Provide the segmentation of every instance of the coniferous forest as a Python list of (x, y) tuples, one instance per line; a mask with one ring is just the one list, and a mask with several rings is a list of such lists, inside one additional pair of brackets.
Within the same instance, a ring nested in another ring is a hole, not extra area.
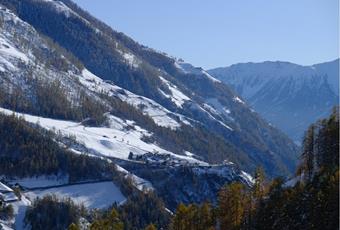
[(171, 223), (171, 228), (176, 230), (195, 229), (289, 229), (339, 229), (339, 223), (339, 113), (339, 109), (335, 109), (328, 119), (321, 120), (310, 126), (304, 138), (303, 147), (301, 158), (302, 162), (298, 169), (294, 178), (290, 181), (286, 181), (281, 178), (277, 178), (271, 181), (266, 181), (264, 173), (261, 169), (256, 170), (254, 187), (247, 189), (240, 183), (233, 183), (222, 188), (218, 197), (218, 204), (215, 208), (206, 203), (200, 205), (192, 204), (179, 206)]
[[(246, 1), (166, 1), (100, 1), (70, 0), (0, 0), (0, 230), (339, 230), (339, 56), (333, 49), (338, 44), (335, 34), (336, 0), (322, 1), (298, 1), (290, 0), (266, 1), (258, 0)], [(141, 44), (138, 40), (144, 41), (152, 47)], [(289, 15), (282, 9), (290, 9)]]
[[(207, 202), (200, 204), (180, 204), (172, 215), (164, 210), (164, 204), (154, 193), (134, 193), (123, 206), (115, 206), (105, 211), (88, 213), (84, 207), (78, 207), (69, 200), (59, 200), (53, 197), (47, 197), (41, 200), (36, 200), (34, 205), (26, 215), (27, 222), (33, 226), (43, 224), (51, 229), (56, 225), (52, 222), (62, 217), (65, 222), (57, 222), (70, 229), (79, 229), (79, 222), (83, 216), (90, 220), (90, 229), (149, 229), (194, 230), (220, 229), (237, 230), (295, 229), (310, 230), (314, 229), (333, 230), (339, 228), (339, 157), (338, 153), (339, 145), (339, 109), (334, 109), (330, 117), (311, 125), (304, 138), (301, 162), (294, 177), (287, 181), (282, 178), (276, 178), (269, 181), (261, 168), (257, 169), (254, 176), (254, 185), (250, 188), (240, 183), (236, 182), (223, 186), (218, 194), (218, 201), (216, 205)], [(40, 216), (43, 211), (45, 217)]]

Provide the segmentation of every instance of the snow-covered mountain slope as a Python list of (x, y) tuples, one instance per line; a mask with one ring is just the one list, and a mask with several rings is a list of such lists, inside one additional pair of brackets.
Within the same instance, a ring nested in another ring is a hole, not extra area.
[[(127, 90), (125, 90), (117, 86), (106, 82), (90, 72), (85, 68), (82, 73), (79, 77), (79, 81), (88, 89), (94, 92), (99, 93), (105, 93), (110, 96), (117, 97), (138, 109), (139, 109), (145, 114), (151, 117), (157, 125), (167, 127), (174, 129), (180, 126), (180, 122), (183, 122), (185, 124), (190, 125), (189, 119), (180, 114), (171, 112), (156, 102), (148, 98), (141, 96), (135, 94)], [(182, 93), (178, 91), (177, 94), (178, 96), (171, 99), (177, 102), (177, 101), (181, 101), (186, 99)], [(185, 98), (183, 99), (181, 97), (181, 96)]]
[[(3, 47), (10, 46), (9, 50), (15, 50), (21, 54), (4, 52), (0, 53), (1, 58), (0, 101), (4, 107), (19, 111), (47, 117), (79, 121), (90, 117), (101, 123), (103, 113), (110, 112), (123, 121), (132, 120), (141, 128), (153, 134), (148, 140), (165, 150), (179, 155), (189, 151), (205, 162), (218, 163), (228, 160), (240, 165), (245, 171), (253, 171), (258, 164), (262, 165), (270, 176), (286, 174), (293, 171), (297, 160), (296, 147), (286, 136), (271, 126), (254, 112), (224, 84), (217, 80), (201, 69), (143, 46), (124, 35), (113, 30), (84, 11), (68, 0), (59, 1), (31, 0), (1, 0), (2, 10), (0, 10)], [(50, 96), (56, 87), (55, 93), (55, 97)], [(15, 100), (17, 94), (21, 100)]]
[[(27, 121), (33, 124), (37, 124), (47, 130), (56, 132), (66, 137), (74, 137), (77, 143), (86, 148), (92, 155), (100, 157), (113, 158), (128, 160), (129, 154), (132, 153), (136, 155), (142, 155), (149, 152), (161, 154), (169, 154), (174, 156), (179, 159), (185, 160), (193, 164), (204, 165), (208, 165), (206, 162), (200, 161), (190, 156), (179, 155), (163, 149), (155, 144), (143, 141), (143, 137), (151, 136), (151, 133), (134, 124), (134, 122), (129, 120), (125, 121), (117, 117), (108, 114), (108, 127), (93, 127), (85, 126), (80, 123), (70, 121), (58, 120), (25, 114), (19, 113), (15, 113), (17, 116), (22, 117)], [(13, 111), (6, 109), (0, 108), (0, 112), (9, 115), (13, 114)], [(81, 148), (78, 146), (74, 146), (73, 151), (77, 153), (81, 153)]]
[[(149, 190), (156, 190), (165, 200), (169, 208), (174, 210), (180, 202), (199, 202), (209, 199), (215, 200), (217, 192), (224, 184), (234, 181), (240, 181), (250, 187), (253, 182), (252, 177), (230, 161), (217, 165), (212, 165), (194, 158), (195, 154), (186, 152), (186, 156), (178, 155), (162, 149), (154, 144), (144, 142), (140, 138), (140, 133), (150, 135), (138, 127), (131, 128), (121, 136), (120, 132), (125, 129), (124, 124), (134, 125), (131, 121), (125, 123), (116, 117), (110, 116), (108, 127), (98, 127), (84, 126), (78, 123), (17, 113), (1, 108), (0, 113), (21, 118), (30, 123), (32, 128), (38, 126), (58, 134), (55, 140), (62, 147), (78, 155), (85, 154), (116, 164), (116, 170), (121, 173), (123, 178), (131, 180), (133, 186), (142, 191)], [(18, 184), (26, 191), (26, 195), (31, 199), (49, 194), (71, 198), (78, 203), (83, 201), (88, 208), (98, 208), (107, 207), (115, 201), (120, 202), (124, 200), (120, 189), (113, 185), (101, 180), (97, 181), (80, 181), (70, 185), (67, 178), (37, 174), (32, 177), (23, 178), (2, 176), (5, 181), (10, 185)], [(106, 190), (106, 194), (100, 188), (101, 183)], [(113, 196), (107, 196), (110, 190)], [(167, 191), (171, 187), (172, 192)], [(205, 192), (199, 192), (204, 188)]]
[(236, 64), (229, 67), (213, 69), (207, 72), (229, 85), (237, 92), (259, 113), (275, 126), (281, 129), (297, 142), (301, 142), (303, 133), (312, 122), (326, 116), (330, 113), (332, 107), (338, 104), (339, 88), (339, 59), (325, 63), (309, 66), (302, 66), (286, 62), (274, 62), (252, 63)]
[[(45, 39), (41, 38), (38, 32), (7, 9), (0, 6), (0, 14), (4, 20), (2, 33), (0, 35), (0, 74), (5, 77), (0, 79), (1, 87), (7, 87), (2, 90), (13, 90), (14, 87), (22, 87), (28, 91), (27, 94), (33, 93), (28, 81), (32, 79), (37, 78), (50, 82), (58, 80), (61, 81), (66, 90), (71, 101), (76, 101), (80, 90), (92, 91), (96, 93), (107, 93), (111, 96), (118, 97), (136, 107), (143, 105), (142, 112), (153, 118), (157, 125), (174, 128), (181, 126), (175, 119), (182, 121), (187, 124), (190, 123), (182, 116), (172, 113), (154, 101), (134, 94), (117, 86), (105, 82), (86, 69), (81, 70), (76, 66), (64, 57), (59, 55), (57, 50), (53, 50)], [(49, 59), (56, 59), (55, 62), (64, 62), (68, 71), (62, 70), (54, 66), (50, 67)], [(16, 35), (21, 32), (20, 38)], [(44, 57), (39, 56), (44, 55)]]

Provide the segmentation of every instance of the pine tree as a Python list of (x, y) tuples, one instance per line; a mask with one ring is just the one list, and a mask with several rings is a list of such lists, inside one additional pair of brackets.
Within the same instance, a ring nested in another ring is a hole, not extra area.
[(199, 219), (198, 229), (205, 230), (209, 229), (213, 229), (215, 222), (214, 211), (210, 203), (204, 202), (198, 209), (198, 221)]
[(315, 167), (314, 145), (315, 143), (315, 125), (311, 125), (308, 130), (305, 136), (303, 143), (303, 147), (302, 160), (303, 160), (302, 171), (304, 174), (304, 178), (309, 182), (312, 178), (314, 173)]
[(157, 228), (152, 224), (148, 225), (145, 229), (146, 230), (157, 230)]
[(255, 181), (253, 187), (253, 195), (256, 201), (258, 201), (262, 199), (265, 193), (265, 187), (264, 183), (265, 177), (264, 171), (262, 167), (260, 167), (256, 169), (254, 179)]
[(241, 225), (243, 221), (245, 211), (246, 193), (244, 185), (238, 182), (234, 182), (229, 185), (225, 186), (220, 190), (219, 195), (219, 217), (221, 229), (226, 229), (235, 230), (240, 229)]
[(113, 208), (109, 214), (108, 215), (108, 216), (102, 219), (97, 220), (92, 223), (90, 227), (91, 230), (123, 230), (124, 228), (124, 226), (119, 217), (117, 210)]
[(176, 213), (172, 220), (171, 227), (172, 230), (186, 230), (188, 219), (188, 209), (185, 205), (181, 203), (177, 208)]
[(68, 228), (68, 230), (80, 230), (80, 229), (76, 224), (72, 223)]

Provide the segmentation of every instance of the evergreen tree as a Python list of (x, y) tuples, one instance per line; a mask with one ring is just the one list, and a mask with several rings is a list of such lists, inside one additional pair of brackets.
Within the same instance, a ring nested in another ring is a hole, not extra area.
[(124, 225), (122, 221), (119, 218), (119, 216), (117, 210), (113, 208), (111, 211), (105, 218), (97, 220), (92, 223), (90, 227), (90, 230), (122, 230), (124, 229)]
[(68, 230), (80, 230), (80, 228), (74, 223), (72, 223), (68, 228)]
[(246, 192), (244, 185), (238, 182), (234, 182), (229, 185), (225, 186), (220, 190), (219, 195), (219, 218), (221, 229), (226, 229), (235, 230), (240, 229), (241, 225), (242, 225), (245, 212), (245, 205), (247, 201), (247, 197)]
[(312, 179), (315, 168), (315, 161), (314, 150), (315, 138), (315, 134), (314, 129), (315, 131), (315, 126), (314, 124), (309, 127), (309, 128), (307, 132), (303, 141), (303, 147), (302, 158), (303, 162), (302, 167), (302, 172), (304, 173), (304, 177), (308, 182)]
[(260, 167), (256, 169), (254, 179), (254, 184), (252, 189), (253, 191), (253, 195), (256, 201), (258, 201), (262, 199), (265, 193), (265, 187), (264, 183), (265, 177), (264, 171), (262, 167)]
[(185, 205), (181, 203), (177, 208), (176, 213), (172, 220), (171, 227), (172, 230), (184, 230), (188, 229), (187, 218), (188, 220), (188, 209)]
[(145, 229), (146, 230), (157, 230), (157, 228), (152, 224), (148, 225)]
[(215, 220), (214, 216), (213, 209), (209, 203), (205, 203), (199, 206), (194, 204), (191, 204), (187, 206), (183, 204), (180, 204), (177, 209), (175, 216), (173, 217), (170, 229), (175, 230), (203, 230), (214, 229), (215, 224)]

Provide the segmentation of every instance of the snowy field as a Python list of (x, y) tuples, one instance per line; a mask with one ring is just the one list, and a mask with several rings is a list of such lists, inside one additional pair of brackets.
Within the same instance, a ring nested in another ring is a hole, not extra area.
[(102, 182), (98, 183), (83, 184), (66, 186), (47, 189), (37, 190), (31, 191), (24, 194), (32, 201), (38, 197), (42, 198), (43, 196), (55, 194), (59, 198), (64, 198), (68, 197), (72, 199), (75, 203), (79, 204), (83, 204), (86, 208), (105, 208), (111, 206), (115, 202), (119, 204), (123, 203), (126, 199), (117, 186), (112, 182)]
[[(152, 134), (138, 126), (133, 124), (133, 121), (125, 121), (117, 117), (110, 116), (110, 127), (86, 127), (80, 123), (69, 121), (59, 120), (19, 113), (16, 113), (17, 116), (22, 116), (26, 121), (37, 124), (48, 130), (60, 131), (62, 135), (69, 136), (76, 136), (76, 141), (82, 144), (94, 154), (100, 157), (112, 157), (127, 160), (130, 152), (137, 154), (144, 154), (148, 152), (156, 152), (160, 154), (170, 154), (176, 156), (177, 158), (186, 160), (192, 163), (197, 163), (201, 165), (207, 165), (207, 163), (197, 160), (190, 156), (178, 155), (168, 151), (152, 143), (147, 143), (142, 140), (142, 137), (151, 135)], [(0, 112), (8, 115), (12, 115), (13, 111), (1, 108), (0, 107)], [(133, 129), (127, 129), (128, 126), (133, 126)]]

